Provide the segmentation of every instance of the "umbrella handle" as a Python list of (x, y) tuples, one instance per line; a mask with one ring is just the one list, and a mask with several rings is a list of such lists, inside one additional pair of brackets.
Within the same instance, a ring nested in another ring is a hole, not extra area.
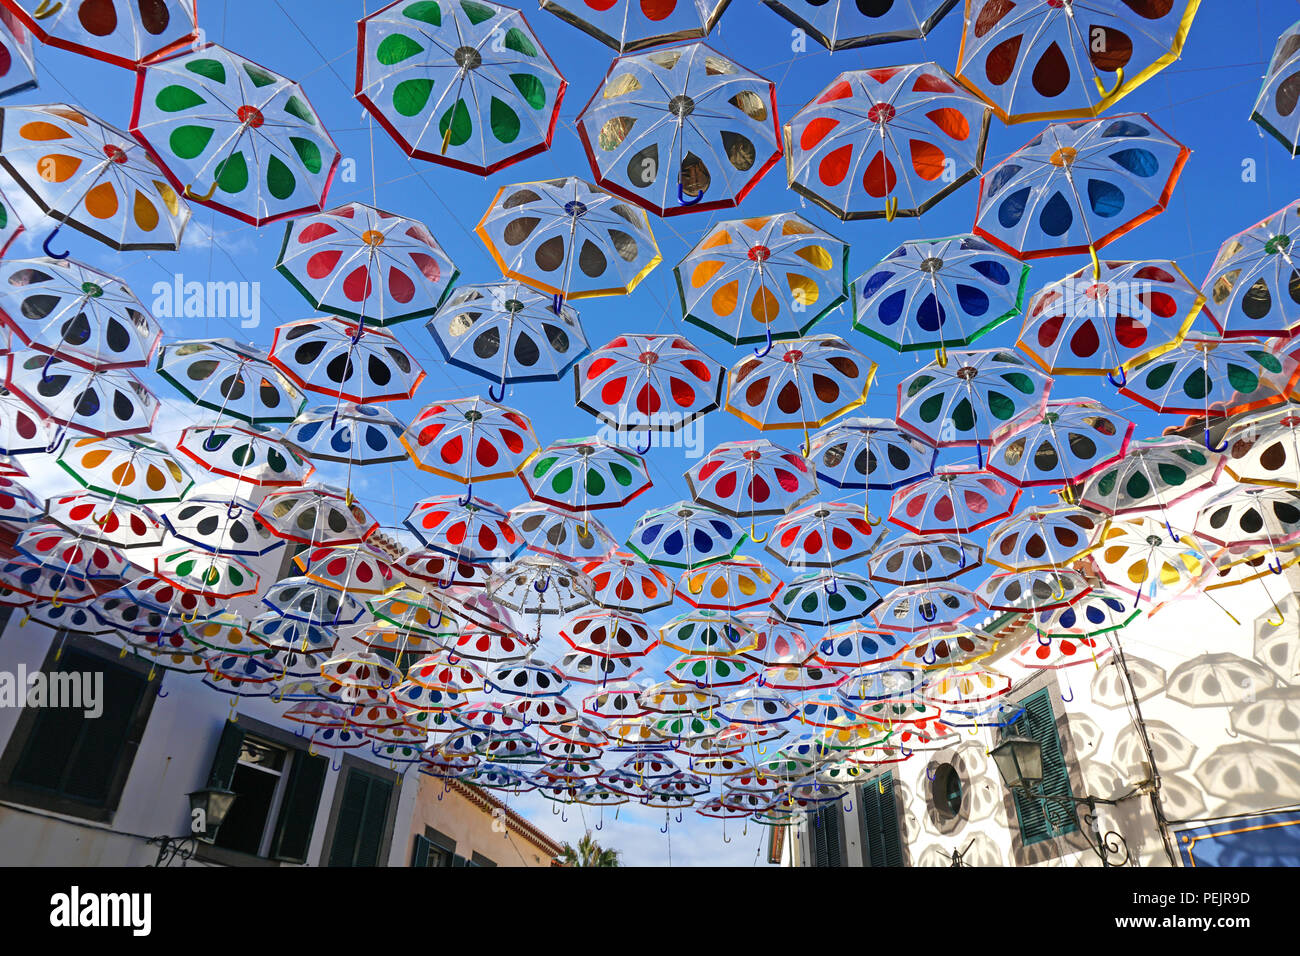
[(535, 591), (539, 594), (544, 594), (549, 586), (549, 578), (543, 577), (534, 581), (532, 585)]
[(211, 186), (205, 194), (198, 194), (194, 192), (192, 188), (193, 184), (186, 184), (183, 190), (183, 195), (187, 198), (205, 202), (211, 200), (217, 187), (217, 183), (215, 178)]
[(948, 355), (946, 346), (942, 345), (935, 351), (935, 359), (940, 368), (946, 368), (948, 364)]
[(705, 194), (705, 190), (700, 190), (692, 199), (686, 200), (682, 184), (679, 182), (677, 189), (678, 203), (682, 206), (693, 206), (699, 204), (702, 200)]
[(61, 229), (62, 223), (60, 223), (47, 235), (43, 243), (43, 250), (48, 257), (59, 260), (65, 260), (69, 258), (69, 252), (65, 251), (61, 253), (54, 252), (49, 246)]
[(1061, 701), (1066, 703), (1073, 702), (1074, 696), (1072, 685), (1066, 684), (1069, 691), (1069, 695), (1068, 697), (1063, 694), (1060, 697)]
[(1174, 543), (1180, 543), (1181, 539), (1179, 535), (1174, 532), (1167, 517), (1165, 521), (1168, 534), (1169, 534)]
[[(918, 607), (918, 612), (923, 620), (927, 623), (933, 623), (937, 616), (937, 608), (932, 604), (928, 603), (924, 603)], [(927, 608), (929, 609), (929, 614), (925, 613)]]
[(773, 339), (770, 327), (765, 330), (766, 336), (765, 346), (761, 349), (754, 349), (754, 355), (759, 358), (766, 357), (771, 351), (773, 347)]
[(467, 482), (466, 491), (464, 498), (458, 498), (458, 504), (462, 507), (468, 506), (472, 498), (472, 491), (473, 485), (472, 481), (468, 483)]
[(1204, 432), (1204, 445), (1210, 452), (1220, 453), (1224, 452), (1228, 446), (1228, 442), (1225, 438), (1217, 447), (1212, 443), (1210, 435), (1210, 429), (1207, 423)]
[(838, 582), (836, 578), (832, 575), (827, 585), (824, 589), (827, 594), (837, 594), (839, 589)]
[(898, 200), (896, 196), (891, 196), (886, 199), (884, 214), (886, 222), (892, 222), (896, 217), (898, 209)]
[(750, 538), (752, 542), (757, 544), (766, 541), (769, 536), (769, 533), (765, 533), (761, 538), (756, 536), (752, 518), (751, 517)]
[[(1127, 374), (1123, 366), (1119, 366), (1112, 372), (1107, 372), (1107, 379), (1117, 388), (1122, 388), (1126, 386), (1127, 382)], [(1118, 381), (1116, 379), (1116, 374), (1120, 375)]]
[(637, 454), (646, 455), (650, 450), (653, 444), (653, 434), (648, 429), (646, 435), (646, 443), (643, 448), (639, 443), (636, 447)]
[(489, 398), (494, 402), (500, 403), (504, 399), (506, 392), (506, 386), (503, 381), (500, 385), (500, 394), (498, 395), (496, 391), (498, 386), (495, 384), (489, 386), (488, 391)]
[(1124, 82), (1124, 71), (1123, 67), (1118, 67), (1116, 71), (1116, 78), (1115, 82), (1109, 90), (1103, 85), (1100, 77), (1094, 74), (1094, 82), (1098, 91), (1103, 99), (1111, 97), (1117, 92)]
[(563, 309), (565, 298), (564, 294), (560, 293), (556, 293), (552, 297), (551, 311), (557, 315), (561, 315)]
[(40, 380), (42, 384), (50, 382), (49, 369), (56, 356), (52, 352), (47, 358), (42, 368), (41, 376)]
[(450, 558), (448, 559), (451, 563), (451, 573), (449, 579), (445, 582), (440, 579), (437, 580), (438, 587), (444, 589), (450, 587), (454, 583), (456, 576), (457, 564), (458, 562), (454, 559)]
[(1268, 562), (1267, 566), (1272, 573), (1276, 575), (1282, 574), (1283, 568), (1279, 556), (1275, 554), (1272, 561)]

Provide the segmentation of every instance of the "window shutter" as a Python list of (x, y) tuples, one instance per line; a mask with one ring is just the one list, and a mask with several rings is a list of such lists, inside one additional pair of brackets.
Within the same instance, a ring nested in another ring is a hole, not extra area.
[(382, 865), (388, 862), (379, 859), (388, 818), (388, 809), (393, 787), (389, 780), (367, 775), (368, 781), (367, 795), (362, 817), (361, 833), (358, 842), (355, 865), (368, 867)]
[(818, 807), (809, 813), (809, 824), (811, 832), (812, 865), (816, 867), (843, 867), (840, 835), (841, 819), (838, 804)]
[(416, 835), (414, 843), (411, 866), (414, 867), (426, 867), (430, 866), (430, 858), (433, 847), (433, 843), (425, 837), (421, 835)]
[[(1050, 691), (1045, 689), (1034, 694), (1022, 701), (1024, 713), (1002, 736), (1020, 735), (1039, 741), (1042, 749), (1043, 781), (1035, 792), (1066, 798), (1070, 797), (1071, 789), (1064, 752), (1056, 726)], [(1077, 817), (1072, 809), (1021, 795), (1018, 791), (1014, 796), (1023, 844), (1028, 845), (1079, 830)]]
[(894, 782), (892, 774), (885, 774), (869, 781), (862, 786), (858, 795), (861, 812), (861, 822), (865, 855), (864, 866), (875, 867), (900, 867), (905, 864), (897, 809), (894, 796)]
[(329, 860), (329, 867), (345, 867), (355, 865), (355, 854), (368, 787), (365, 775), (352, 770), (347, 776), (337, 818)]
[(453, 855), (451, 866), (456, 867), (467, 867), (470, 865), (467, 859), (459, 855)]
[(223, 728), (207, 783), (207, 787), (229, 790), (242, 747), (245, 734), (237, 723), (227, 720)]
[(271, 847), (271, 857), (300, 864), (306, 861), (328, 766), (328, 758), (310, 755), (307, 751), (294, 751), (284, 797)]
[(388, 812), (393, 786), (388, 780), (354, 769), (349, 771), (337, 819), (329, 866), (361, 866), (366, 867), (380, 865), (379, 855), (387, 826)]

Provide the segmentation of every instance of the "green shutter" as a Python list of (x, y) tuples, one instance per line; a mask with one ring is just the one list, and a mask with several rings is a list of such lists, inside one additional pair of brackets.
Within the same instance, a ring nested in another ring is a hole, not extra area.
[(272, 858), (301, 863), (306, 861), (323, 786), (328, 768), (328, 758), (310, 755), (307, 751), (294, 751), (284, 798), (280, 809), (270, 853)]
[(241, 751), (245, 734), (237, 723), (227, 720), (222, 732), (207, 782), (207, 787), (229, 790)]
[(430, 866), (430, 856), (434, 846), (432, 842), (425, 837), (417, 834), (415, 837), (411, 865), (413, 867), (426, 867)]
[(863, 837), (864, 867), (900, 867), (904, 865), (904, 856), (897, 808), (894, 793), (894, 780), (892, 774), (884, 774), (867, 782), (859, 789), (858, 798), (861, 809), (861, 825)]
[(362, 816), (362, 826), (357, 848), (355, 865), (368, 867), (385, 865), (387, 861), (379, 859), (388, 820), (388, 810), (393, 788), (390, 781), (377, 777), (369, 777), (366, 801)]
[(459, 855), (453, 855), (451, 866), (456, 867), (467, 867), (470, 865), (467, 859)]
[(347, 776), (334, 832), (329, 861), (330, 867), (346, 867), (354, 865), (355, 853), (368, 786), (366, 776), (356, 771), (350, 771)]
[[(1051, 691), (1044, 689), (1021, 701), (1024, 712), (1020, 719), (1004, 731), (1003, 736), (1026, 736), (1039, 742), (1042, 748), (1043, 782), (1034, 791), (1071, 800), (1072, 792), (1064, 752), (1056, 726)], [(1026, 846), (1079, 830), (1078, 820), (1074, 810), (1015, 792), (1014, 797), (1023, 844)]]
[(330, 866), (361, 866), (366, 867), (380, 865), (379, 855), (387, 825), (388, 807), (394, 786), (389, 781), (354, 769), (348, 773), (337, 819), (329, 861)]
[(842, 867), (840, 828), (841, 824), (840, 806), (836, 803), (822, 806), (808, 813), (808, 817), (811, 834), (812, 867)]

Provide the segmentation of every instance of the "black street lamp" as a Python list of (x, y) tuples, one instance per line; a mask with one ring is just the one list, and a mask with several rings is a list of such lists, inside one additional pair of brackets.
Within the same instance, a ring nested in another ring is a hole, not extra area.
[(219, 788), (208, 787), (188, 794), (192, 832), (184, 837), (160, 836), (148, 839), (146, 845), (159, 845), (158, 855), (153, 866), (158, 867), (167, 866), (175, 859), (179, 859), (181, 867), (196, 854), (199, 842), (212, 844), (236, 797), (235, 792)]
[(1067, 809), (1073, 816), (1076, 806), (1087, 806), (1087, 812), (1082, 816), (1089, 830), (1089, 844), (1105, 867), (1126, 865), (1130, 857), (1126, 841), (1120, 832), (1109, 830), (1103, 836), (1098, 825), (1096, 809), (1098, 805), (1116, 805), (1136, 793), (1136, 789), (1118, 799), (1108, 799), (1091, 796), (1079, 797), (1071, 793), (1064, 797), (1036, 792), (1034, 788), (1041, 784), (1043, 779), (1041, 742), (1031, 738), (1014, 736), (1003, 739), (990, 753), (1005, 785), (1025, 797), (1048, 802)]

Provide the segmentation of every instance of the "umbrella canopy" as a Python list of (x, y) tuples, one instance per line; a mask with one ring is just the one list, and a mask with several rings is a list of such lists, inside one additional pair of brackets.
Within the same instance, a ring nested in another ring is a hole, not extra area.
[(1267, 68), (1262, 86), (1253, 106), (1250, 118), (1285, 147), (1292, 157), (1300, 155), (1300, 116), (1296, 110), (1300, 97), (1297, 92), (1300, 88), (1300, 20), (1285, 30), (1278, 39)]
[(1226, 470), (1236, 481), (1287, 487), (1300, 487), (1300, 418), (1294, 405), (1287, 404), (1270, 408), (1235, 421), (1225, 431), (1223, 440), (1226, 445)]
[(508, 477), (518, 474), (539, 451), (538, 442), (529, 419), (519, 411), (476, 397), (433, 402), (417, 415), (400, 439), (417, 468), (466, 484), (466, 500), (471, 496), (474, 482)]
[(1212, 565), (1200, 544), (1188, 533), (1170, 537), (1165, 526), (1145, 516), (1110, 520), (1102, 530), (1093, 559), (1103, 580), (1115, 589), (1134, 596), (1136, 605), (1143, 595), (1143, 588), (1148, 585), (1153, 604), (1157, 591), (1166, 597), (1173, 597), (1188, 591)]
[(583, 0), (541, 0), (540, 7), (619, 52), (624, 53), (659, 44), (703, 37), (709, 34), (731, 0)]
[(592, 597), (601, 606), (627, 612), (646, 613), (670, 605), (674, 596), (675, 586), (666, 574), (629, 552), (613, 550), (607, 554), (585, 562), (581, 566), (583, 572), (593, 584)]
[(1225, 337), (1250, 336), (1289, 336), (1300, 329), (1300, 302), (1293, 293), (1300, 274), (1297, 244), (1300, 240), (1300, 202), (1291, 204), (1225, 241), (1220, 247), (1210, 271), (1202, 285), (1220, 320), (1218, 324)]
[(579, 179), (571, 178), (503, 186), (497, 193), (475, 230), (504, 275), (561, 299), (554, 304), (558, 313), (563, 299), (628, 294), (662, 260), (645, 212), (630, 206), (612, 194)]
[(454, 264), (424, 223), (356, 202), (288, 222), (276, 267), (315, 309), (380, 327), (432, 314), (448, 294), (459, 273)]
[(922, 535), (955, 533), (959, 536), (966, 535), (1008, 516), (1012, 513), (1021, 494), (1020, 490), (987, 472), (966, 466), (949, 466), (936, 469), (935, 474), (895, 493), (890, 510), (890, 520), (911, 532)]
[(157, 365), (159, 375), (174, 386), (194, 404), (253, 425), (280, 424), (292, 422), (305, 405), (305, 398), (270, 362), (266, 354), (252, 345), (242, 345), (229, 339), (170, 341), (160, 352)]
[(131, 371), (122, 369), (94, 371), (52, 355), (33, 350), (12, 351), (6, 356), (5, 387), (43, 418), (67, 429), (99, 437), (138, 435), (149, 432), (160, 406), (158, 399)]
[[(119, 250), (177, 250), (192, 210), (175, 189), (166, 183), (156, 161), (126, 133), (67, 103), (41, 106), (4, 107), (0, 112), (0, 163), (43, 212), (60, 225), (65, 224)], [(46, 250), (54, 236), (53, 232), (46, 240)]]
[(405, 427), (391, 412), (377, 405), (360, 405), (352, 403), (338, 403), (303, 410), (285, 430), (285, 442), (310, 460), (345, 463), (350, 466), (399, 462), (407, 458), (407, 450), (400, 440)]
[(37, 87), (37, 80), (33, 38), (17, 17), (7, 9), (0, 12), (0, 59), (0, 99)]
[(1095, 252), (1165, 209), (1190, 150), (1170, 137), (1145, 114), (1126, 114), (1103, 119), (1053, 124), (982, 177), (974, 232), (1021, 259)]
[(782, 154), (775, 85), (700, 42), (621, 56), (614, 60), (606, 77), (576, 118), (578, 132), (598, 185), (663, 217), (737, 206)]
[(950, 580), (981, 565), (984, 557), (984, 548), (955, 536), (939, 535), (920, 535), (908, 533), (880, 543), (869, 555), (867, 563), (869, 577), (876, 582), (901, 586)]
[(815, 474), (806, 459), (765, 439), (722, 443), (706, 455), (685, 474), (696, 502), (737, 517), (763, 515), (782, 514), (816, 494), (817, 486)]
[(640, 429), (676, 432), (721, 405), (725, 376), (724, 369), (680, 335), (622, 334), (581, 360), (574, 370), (575, 404), (619, 431)]
[(578, 562), (591, 559), (607, 553), (617, 545), (617, 541), (603, 524), (589, 515), (580, 515), (535, 501), (514, 507), (510, 514), (531, 550), (563, 559)]
[(282, 435), (273, 429), (255, 426), (251, 428), (238, 425), (187, 426), (182, 432), (175, 449), (211, 473), (262, 487), (281, 488), (297, 487), (303, 484), (316, 469), (313, 465), (284, 443)]
[(1116, 515), (1158, 510), (1163, 513), (1168, 506), (1214, 484), (1223, 466), (1223, 458), (1188, 438), (1169, 437), (1134, 442), (1122, 459), (1098, 473), (1084, 487), (1080, 500), (1084, 506), (1105, 514)]
[(155, 0), (145, 3), (123, 5), (85, 0), (52, 6), (35, 0), (17, 0), (7, 5), (6, 15), (14, 17), (43, 43), (129, 69), (135, 69), (148, 62), (195, 43), (199, 35), (195, 0)]
[(485, 176), (549, 148), (559, 116), (559, 108), (567, 85), (520, 10), (485, 0), (458, 3), (406, 2), (399, 0), (360, 20), (355, 96), (409, 156)]
[(768, 7), (797, 26), (832, 51), (925, 37), (959, 0), (883, 0), (829, 0), (763, 0)]
[(91, 438), (75, 438), (68, 441), (59, 452), (56, 461), (78, 484), (90, 491), (135, 504), (155, 504), (180, 501), (194, 484), (183, 465), (167, 448), (151, 438), (114, 437), (105, 439)]
[(1032, 508), (993, 528), (989, 535), (986, 557), (989, 563), (1008, 570), (1031, 570), (1067, 566), (1090, 551), (1104, 521), (1089, 511), (1074, 507), (1049, 509)]
[(1167, 414), (1200, 415), (1222, 417), (1284, 403), (1295, 395), (1300, 376), (1300, 366), (1296, 356), (1277, 353), (1260, 340), (1205, 338), (1186, 338), (1178, 346), (1134, 369), (1121, 392), (1155, 411)]
[(968, 1), (956, 76), (992, 107), (1006, 124), (1098, 115), (1179, 57), (1200, 0), (1138, 0), (1076, 7), (1073, 2), (1039, 4), (1025, 11), (1001, 0)]
[(153, 61), (138, 72), (130, 131), (149, 151), (175, 189), (183, 191), (188, 198), (255, 226), (323, 209), (328, 190), (341, 155), (300, 85), (216, 44), (209, 43), (162, 61)]
[(791, 512), (776, 523), (766, 550), (790, 568), (829, 568), (862, 558), (871, 551), (875, 543), (871, 538), (872, 526), (855, 506), (822, 502), (813, 502)]
[(732, 518), (710, 507), (702, 507), (693, 502), (681, 501), (669, 506), (644, 513), (636, 522), (627, 540), (627, 547), (641, 559), (654, 566), (684, 569), (692, 569), (734, 557), (747, 536)]
[(982, 172), (991, 111), (937, 63), (927, 63), (843, 72), (785, 125), (787, 179), (791, 189), (842, 219), (917, 217)]
[(360, 405), (409, 399), (424, 379), (426, 372), (395, 336), (383, 329), (368, 329), (363, 325), (335, 315), (286, 323), (276, 328), (269, 359), (287, 378), (302, 389)]
[(1003, 440), (995, 432), (995, 443), (989, 452), (988, 467), (990, 471), (1003, 477), (1021, 487), (1064, 484), (1068, 486), (1081, 481), (1124, 456), (1135, 427), (1134, 423), (1098, 402), (1090, 400), (1048, 402), (1040, 419), (1036, 410), (1029, 413), (1037, 420), (1026, 430), (1020, 422), (1008, 423), (1007, 430), (1013, 432), (1013, 437)]
[(644, 459), (639, 455), (593, 437), (553, 442), (530, 459), (520, 476), (531, 498), (536, 501), (585, 515), (590, 511), (621, 507), (652, 486)]

